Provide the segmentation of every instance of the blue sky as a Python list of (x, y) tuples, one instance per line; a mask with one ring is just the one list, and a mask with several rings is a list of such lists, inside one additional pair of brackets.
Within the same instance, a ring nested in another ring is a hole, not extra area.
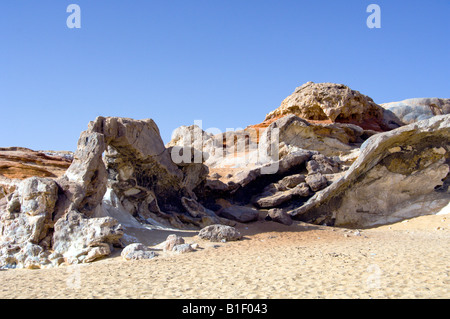
[[(0, 5), (0, 147), (19, 146), (40, 150), (75, 150), (80, 132), (86, 129), (88, 122), (99, 116), (120, 116), (138, 119), (153, 118), (158, 125), (165, 143), (169, 141), (173, 129), (181, 125), (191, 125), (196, 120), (203, 120), (203, 129), (215, 127), (223, 131), (258, 123), (298, 86), (308, 81), (343, 83), (381, 103), (416, 97), (433, 97), (450, 98), (450, 26), (450, 0), (412, 1), (347, 0), (343, 1), (233, 0), (166, 0), (162, 1), (142, 0), (41, 0), (37, 1), (1, 0)], [(81, 29), (68, 29), (66, 7), (73, 2), (81, 7)], [(368, 29), (366, 7), (373, 2), (381, 7), (381, 29)]]

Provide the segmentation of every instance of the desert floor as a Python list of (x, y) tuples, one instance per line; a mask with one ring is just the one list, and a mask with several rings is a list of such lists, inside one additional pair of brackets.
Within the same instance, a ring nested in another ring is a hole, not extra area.
[(126, 261), (121, 258), (119, 249), (112, 257), (89, 264), (66, 266), (51, 269), (31, 270), (21, 269), (0, 271), (0, 298), (184, 298), (188, 299), (269, 298), (297, 299), (306, 298), (450, 298), (450, 215), (435, 215), (415, 218), (404, 222), (360, 231), (338, 228), (310, 225), (299, 222), (289, 226), (261, 220), (252, 224), (235, 226), (244, 234), (244, 239), (237, 242), (213, 243), (199, 239), (194, 232), (181, 232), (187, 243), (199, 243), (197, 251), (180, 255), (164, 252), (158, 246), (172, 231), (151, 231), (148, 244), (158, 250), (159, 256), (152, 260)]

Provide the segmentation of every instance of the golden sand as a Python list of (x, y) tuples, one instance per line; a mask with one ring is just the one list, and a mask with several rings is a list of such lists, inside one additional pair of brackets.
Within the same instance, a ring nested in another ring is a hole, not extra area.
[[(199, 239), (194, 231), (180, 233), (188, 243), (197, 242), (200, 247), (194, 252), (179, 255), (160, 251), (159, 246), (154, 246), (160, 255), (155, 259), (139, 261), (124, 261), (117, 251), (115, 256), (92, 263), (48, 269), (34, 270), (17, 269), (0, 271), (0, 298), (181, 298), (185, 299), (272, 298), (294, 299), (311, 298), (449, 298), (450, 275), (450, 214), (418, 217), (404, 222), (360, 231), (313, 225), (297, 222), (290, 227), (272, 222), (260, 221), (248, 225), (240, 224), (236, 226), (244, 235), (244, 239), (237, 242), (213, 243)], [(171, 231), (153, 231), (149, 242), (161, 243)]]

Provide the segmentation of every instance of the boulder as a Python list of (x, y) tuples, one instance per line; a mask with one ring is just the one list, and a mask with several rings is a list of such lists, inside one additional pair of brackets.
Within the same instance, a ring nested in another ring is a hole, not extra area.
[(99, 245), (91, 248), (88, 252), (86, 256), (83, 260), (84, 263), (89, 263), (102, 258), (110, 255), (111, 253), (110, 245), (103, 243)]
[(319, 173), (315, 173), (315, 174), (308, 175), (306, 178), (306, 182), (314, 193), (315, 192), (322, 190), (328, 186), (328, 182), (326, 178), (326, 177)]
[(275, 209), (270, 209), (268, 212), (268, 219), (273, 221), (279, 223), (289, 226), (292, 225), (293, 222), (291, 216), (286, 212), (282, 209), (273, 208)]
[(164, 243), (164, 251), (172, 251), (175, 246), (180, 245), (185, 243), (185, 241), (182, 237), (175, 234), (170, 234), (172, 235), (169, 235)]
[[(104, 155), (108, 174), (108, 183), (117, 196), (123, 207), (128, 210), (131, 215), (138, 217), (141, 222), (153, 224), (155, 222), (169, 227), (182, 228), (196, 228), (204, 225), (186, 215), (186, 209), (181, 200), (184, 197), (196, 200), (194, 190), (206, 178), (208, 171), (207, 167), (201, 163), (174, 163), (169, 149), (164, 146), (157, 126), (152, 119), (142, 120), (135, 120), (123, 118), (105, 118), (101, 117), (90, 123), (88, 131), (98, 132), (104, 135), (108, 146)], [(211, 218), (218, 218), (212, 213)]]
[(264, 196), (264, 194), (258, 198), (255, 202), (255, 203), (258, 207), (263, 208), (275, 207), (280, 205), (288, 201), (292, 198), (292, 193), (288, 191), (281, 191), (269, 196)]
[(235, 228), (230, 226), (222, 225), (210, 225), (200, 230), (198, 236), (203, 239), (209, 240), (213, 242), (219, 242), (223, 240), (228, 241), (234, 241), (241, 240), (242, 236), (239, 231)]
[(135, 243), (128, 245), (122, 250), (121, 254), (122, 258), (129, 261), (132, 260), (137, 260), (150, 259), (154, 258), (158, 255), (153, 251), (149, 248), (141, 243)]
[(307, 183), (302, 183), (289, 190), (293, 197), (308, 197), (312, 195), (311, 189), (310, 188)]
[(292, 199), (302, 197), (308, 197), (312, 195), (311, 191), (307, 183), (301, 183), (292, 188), (288, 189), (281, 184), (283, 180), (277, 183), (271, 184), (265, 188), (263, 193), (256, 197), (253, 202), (255, 205), (261, 208), (267, 208), (276, 207), (289, 201)]
[(306, 169), (308, 170), (308, 174), (313, 174), (317, 173), (326, 174), (333, 174), (341, 172), (339, 163), (332, 159), (321, 154), (317, 154), (312, 156), (311, 160), (307, 162)]
[(173, 247), (172, 251), (173, 251), (180, 254), (186, 253), (194, 251), (194, 249), (190, 244), (186, 243), (182, 244), (180, 244)]
[[(305, 182), (305, 175), (301, 174), (294, 174), (285, 177), (276, 183), (286, 189), (295, 187), (300, 184)], [(307, 162), (310, 163), (311, 161)]]
[[(105, 244), (121, 247), (120, 239), (123, 235), (123, 231), (120, 224), (114, 219), (110, 217), (96, 218), (87, 218), (77, 211), (71, 210), (65, 216), (59, 219), (54, 225), (53, 244), (53, 250), (62, 255), (73, 263), (83, 262), (88, 255), (93, 256), (92, 250), (99, 251), (98, 247), (105, 247)], [(103, 248), (101, 251), (107, 253), (107, 250)]]
[(449, 187), (450, 183), (449, 171), (450, 161), (450, 115), (435, 116), (427, 120), (416, 122), (388, 132), (375, 135), (368, 139), (361, 148), (361, 154), (344, 176), (322, 191), (317, 193), (305, 204), (288, 212), (294, 218), (311, 223), (360, 228), (396, 222), (400, 220), (437, 212), (448, 204), (450, 199)]
[(232, 205), (234, 206), (227, 207), (221, 210), (220, 215), (223, 217), (243, 223), (247, 223), (249, 222), (256, 221), (258, 218), (259, 214), (258, 210), (254, 209), (250, 207), (240, 206)]

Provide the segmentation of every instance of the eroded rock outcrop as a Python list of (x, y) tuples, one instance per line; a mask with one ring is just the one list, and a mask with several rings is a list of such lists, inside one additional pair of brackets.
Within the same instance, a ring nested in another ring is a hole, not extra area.
[(230, 195), (236, 201), (243, 204), (249, 203), (252, 196), (260, 193), (265, 187), (271, 183), (277, 182), (281, 179), (287, 176), (299, 173), (306, 170), (306, 163), (315, 153), (310, 151), (301, 150), (291, 153), (278, 160), (269, 162), (263, 165), (256, 166), (255, 168), (247, 168), (240, 169), (236, 172), (230, 173), (217, 179), (212, 178), (208, 178), (205, 183), (203, 189), (204, 194), (199, 194), (203, 200), (205, 197), (212, 198)]
[[(132, 226), (144, 223), (180, 228), (199, 228), (222, 221), (220, 218), (197, 202), (194, 190), (206, 177), (208, 170), (202, 163), (193, 163), (176, 165), (172, 160), (170, 154), (163, 144), (157, 127), (153, 120), (135, 120), (123, 118), (109, 118), (99, 117), (88, 125), (88, 129), (81, 133), (72, 163), (62, 176), (54, 180), (34, 177), (18, 184), (6, 179), (2, 191), (3, 196), (0, 203), (1, 219), (0, 240), (2, 248), (2, 258), (0, 267), (39, 267), (52, 264), (48, 257), (52, 249), (59, 264), (63, 260), (68, 263), (90, 262), (110, 254), (113, 247), (121, 247), (120, 239), (124, 233), (123, 227), (110, 213)], [(23, 249), (32, 252), (33, 264), (29, 266), (30, 262), (24, 257)], [(103, 206), (105, 195), (108, 199)], [(135, 219), (135, 224), (129, 219)], [(30, 250), (30, 245), (36, 248)]]
[(172, 139), (167, 145), (175, 162), (180, 163), (203, 163), (209, 168), (220, 168), (231, 167), (238, 168), (253, 167), (264, 163), (268, 154), (259, 154), (257, 142), (252, 137), (252, 133), (243, 129), (221, 133), (213, 134), (204, 131), (196, 125), (190, 126), (182, 126), (178, 128), (173, 132)]
[(327, 121), (330, 123), (346, 123), (355, 124), (364, 129), (378, 131), (387, 131), (404, 125), (394, 114), (378, 105), (369, 97), (342, 84), (326, 83), (318, 83), (308, 82), (298, 88), (281, 103), (280, 107), (270, 113), (266, 117), (266, 121), (279, 118), (289, 114), (293, 114), (306, 120), (321, 121)]
[(16, 191), (7, 198), (7, 202), (0, 206), (0, 268), (7, 268), (23, 267), (28, 268), (38, 268), (51, 263), (48, 257), (51, 254), (46, 252), (51, 246), (52, 234), (50, 230), (53, 226), (52, 216), (58, 196), (58, 186), (53, 180), (45, 178), (31, 177), (20, 182)]
[(358, 149), (361, 144), (373, 133), (369, 133), (356, 125), (350, 124), (333, 123), (329, 124), (317, 124), (311, 123), (293, 114), (289, 114), (275, 121), (261, 134), (260, 143), (260, 147), (266, 147), (271, 144), (266, 142), (268, 136), (276, 129), (278, 130), (279, 152), (280, 157), (296, 149), (301, 149), (317, 151), (326, 156), (333, 156), (346, 155)]
[[(201, 227), (218, 221), (217, 219), (210, 221), (203, 219), (201, 204), (197, 204), (199, 211), (198, 218), (191, 211), (187, 212), (182, 199), (187, 198), (194, 202), (196, 198), (194, 190), (206, 177), (208, 170), (202, 163), (180, 163), (176, 164), (172, 161), (170, 152), (165, 147), (160, 136), (159, 130), (153, 120), (135, 120), (123, 118), (108, 118), (100, 117), (89, 124), (88, 130), (81, 134), (78, 147), (73, 164), (59, 181), (71, 207), (81, 212), (86, 216), (101, 215), (97, 212), (108, 187), (113, 192), (116, 200), (107, 204), (114, 205), (122, 211), (126, 211), (142, 223), (156, 224), (179, 228), (194, 227)], [(62, 205), (62, 211), (67, 211), (67, 205)]]
[[(177, 163), (204, 163), (211, 155), (214, 156), (214, 152), (220, 145), (222, 142), (215, 138), (213, 134), (207, 132), (197, 125), (192, 125), (190, 126), (182, 126), (174, 130), (171, 141), (165, 146), (171, 151), (172, 157), (176, 162), (176, 158), (178, 155), (180, 160)], [(186, 148), (184, 152), (181, 148)], [(188, 153), (187, 157), (184, 153)], [(184, 161), (186, 157), (188, 161)], [(174, 146), (176, 150), (173, 150)]]
[(207, 169), (202, 163), (179, 163), (179, 167), (172, 161), (170, 152), (165, 147), (160, 136), (158, 128), (152, 119), (139, 121), (120, 118), (97, 118), (94, 122), (90, 123), (88, 131), (93, 131), (104, 135), (107, 148), (104, 156), (108, 178), (108, 185), (116, 194), (122, 206), (132, 215), (136, 217), (141, 221), (150, 223), (155, 222), (173, 227), (184, 228), (190, 221), (195, 228), (202, 224), (201, 218), (197, 219), (188, 214), (181, 200), (184, 197), (195, 199), (194, 188), (206, 177)]
[(102, 159), (102, 155), (106, 146), (104, 136), (101, 134), (86, 131), (81, 133), (78, 143), (73, 162), (64, 175), (56, 181), (61, 186), (62, 192), (57, 209), (57, 219), (73, 208), (88, 216), (92, 216), (95, 210), (101, 202), (106, 190), (107, 175), (105, 166)]
[(67, 259), (69, 263), (90, 262), (96, 259), (107, 256), (111, 253), (111, 246), (121, 247), (120, 239), (123, 234), (122, 226), (114, 219), (110, 217), (98, 218), (87, 218), (77, 211), (71, 210), (56, 222), (54, 228), (53, 243), (53, 250), (62, 255)]
[(34, 151), (26, 148), (18, 147), (9, 147), (7, 148), (0, 148), (0, 175), (10, 179), (15, 179), (22, 180), (31, 177), (47, 177), (54, 178), (62, 176), (70, 165), (72, 160), (72, 152), (66, 152)]
[(110, 245), (120, 246), (119, 238), (123, 235), (120, 224), (114, 219), (109, 217), (101, 218), (88, 218), (78, 211), (72, 209), (56, 221), (54, 213), (58, 198), (59, 187), (53, 179), (33, 177), (24, 180), (19, 185), (17, 191), (10, 195), (5, 209), (1, 209), (0, 224), (0, 239), (2, 250), (0, 261), (0, 267), (7, 268), (35, 268), (50, 267), (61, 263), (60, 257), (69, 263), (89, 262), (108, 255), (111, 253)]
[[(319, 224), (353, 227), (365, 227), (392, 222), (437, 211), (449, 203), (450, 129), (450, 115), (438, 116), (406, 126), (394, 114), (376, 104), (368, 97), (339, 84), (309, 82), (296, 90), (278, 109), (268, 115), (264, 125), (254, 130), (250, 128), (212, 135), (197, 126), (182, 127), (175, 131), (174, 139), (165, 147), (157, 126), (152, 119), (140, 120), (112, 117), (100, 117), (89, 123), (87, 130), (81, 133), (74, 157), (57, 159), (51, 154), (32, 154), (21, 158), (30, 159), (30, 173), (39, 176), (23, 179), (28, 175), (9, 175), (17, 165), (8, 167), (6, 176), (0, 176), (0, 268), (35, 268), (50, 267), (65, 263), (91, 262), (111, 254), (114, 248), (122, 248), (124, 243), (136, 243), (131, 234), (124, 241), (127, 231), (151, 228), (201, 229), (199, 236), (213, 241), (241, 239), (241, 235), (234, 227), (225, 226), (258, 221), (262, 210), (268, 213), (265, 219), (289, 225), (296, 219)], [(125, 259), (154, 258), (154, 252), (142, 244), (127, 246), (123, 253)], [(187, 252), (193, 248), (176, 237), (167, 242), (170, 251)], [(446, 105), (426, 100), (432, 115), (448, 112)], [(10, 161), (13, 152), (26, 152), (21, 149), (0, 150), (0, 161), (3, 152), (8, 152)], [(58, 172), (39, 168), (45, 165), (58, 168)], [(414, 121), (430, 113), (419, 111)], [(408, 121), (408, 117), (398, 113), (399, 117)]]
[(430, 118), (437, 115), (441, 115), (450, 114), (450, 99), (432, 98), (414, 98), (397, 102), (393, 102), (381, 104), (381, 106), (388, 110), (392, 112), (403, 122), (407, 124)]
[(404, 219), (437, 212), (450, 202), (450, 176), (449, 172), (450, 160), (450, 115), (435, 117), (408, 125), (389, 132), (378, 134), (370, 138), (362, 147), (361, 154), (357, 160), (350, 168), (343, 177), (324, 190), (317, 193), (304, 205), (288, 212), (294, 218), (313, 223), (351, 227), (367, 227), (394, 222)]

